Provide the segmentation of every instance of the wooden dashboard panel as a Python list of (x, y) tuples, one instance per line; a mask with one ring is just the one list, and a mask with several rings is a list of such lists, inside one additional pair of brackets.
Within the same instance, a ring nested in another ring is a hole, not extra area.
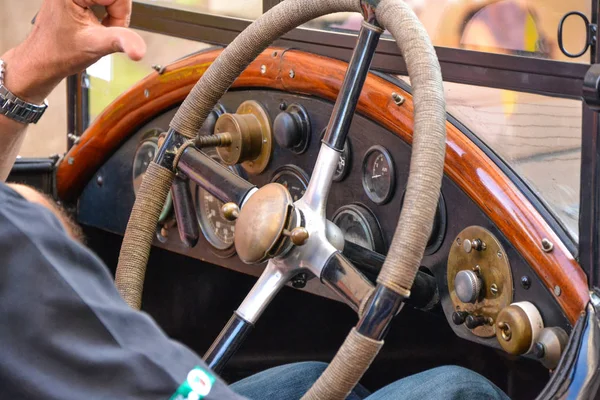
[[(487, 214), (531, 266), (551, 292), (557, 284), (562, 289), (556, 299), (571, 322), (575, 322), (588, 300), (588, 287), (585, 274), (565, 246), (539, 213), (503, 172), (490, 159), (486, 154), (452, 124), (447, 123), (447, 128), (445, 173)], [(118, 98), (104, 111), (83, 135), (80, 142), (69, 151), (58, 167), (57, 176), (58, 193), (61, 199), (74, 200), (95, 172), (136, 128), (155, 115), (181, 102), (196, 82), (220, 53), (220, 49), (196, 54), (168, 66), (162, 74), (152, 73)], [(334, 101), (340, 89), (347, 63), (298, 51), (270, 48), (261, 54), (234, 83), (233, 88), (270, 88), (298, 94), (310, 95)], [(370, 73), (366, 81), (358, 103), (358, 112), (384, 126), (411, 144), (413, 128), (413, 105), (411, 95), (384, 79)], [(548, 254), (541, 249), (541, 241), (545, 238), (554, 243), (554, 250)], [(404, 97), (406, 102), (398, 106), (391, 96), (395, 92)]]

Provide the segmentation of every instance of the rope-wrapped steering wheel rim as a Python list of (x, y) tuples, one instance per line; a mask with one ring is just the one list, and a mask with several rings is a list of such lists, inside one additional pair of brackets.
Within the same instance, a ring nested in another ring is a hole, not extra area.
[[(213, 107), (247, 66), (267, 47), (280, 36), (302, 24), (320, 16), (337, 12), (363, 12), (363, 8), (374, 10), (378, 23), (389, 31), (396, 40), (406, 63), (413, 90), (414, 108), (414, 132), (410, 170), (402, 212), (386, 260), (377, 280), (378, 286), (394, 292), (403, 297), (408, 297), (422, 258), (435, 215), (442, 181), (445, 151), (445, 106), (440, 67), (433, 47), (425, 29), (410, 8), (401, 0), (286, 0), (262, 15), (236, 38), (213, 63), (191, 91), (171, 122), (170, 127), (184, 138), (194, 138)], [(152, 161), (137, 196), (124, 237), (116, 275), (116, 285), (124, 299), (134, 308), (140, 308), (145, 270), (160, 213), (174, 177), (174, 172)], [(325, 372), (305, 397), (309, 399), (344, 399), (365, 372), (383, 344), (352, 329), (346, 340)]]

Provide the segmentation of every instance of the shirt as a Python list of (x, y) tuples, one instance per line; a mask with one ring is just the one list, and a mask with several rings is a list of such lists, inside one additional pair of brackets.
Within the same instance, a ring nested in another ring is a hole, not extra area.
[(235, 400), (243, 398), (232, 392), (206, 365), (197, 355), (185, 346), (168, 338), (148, 314), (132, 309), (123, 301), (114, 285), (111, 274), (99, 258), (81, 244), (71, 239), (55, 215), (42, 206), (28, 202), (7, 186), (0, 183), (0, 398), (49, 399), (203, 399)]

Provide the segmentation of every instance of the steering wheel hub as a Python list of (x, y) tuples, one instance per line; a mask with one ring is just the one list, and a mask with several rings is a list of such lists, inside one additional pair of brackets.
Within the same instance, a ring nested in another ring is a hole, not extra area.
[(249, 264), (259, 263), (269, 258), (274, 257), (284, 252), (292, 244), (286, 234), (296, 227), (297, 218), (294, 209), (293, 200), (289, 192), (283, 185), (276, 183), (271, 183), (264, 186), (252, 195), (245, 203), (236, 222), (236, 231), (234, 241), (237, 254), (242, 261)]

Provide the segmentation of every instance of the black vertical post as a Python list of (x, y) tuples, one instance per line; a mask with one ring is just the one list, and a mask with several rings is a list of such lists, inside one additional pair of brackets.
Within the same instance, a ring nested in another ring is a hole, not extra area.
[(284, 0), (263, 0), (262, 4), (263, 4), (262, 12), (264, 13), (269, 10), (276, 5), (282, 1)]
[[(583, 92), (584, 100), (582, 118), (582, 136), (580, 190), (579, 243), (579, 260), (580, 264), (588, 276), (590, 288), (600, 287), (600, 120), (598, 99), (600, 99), (600, 89), (597, 85), (598, 77), (593, 71), (599, 65), (592, 66), (585, 78)], [(597, 48), (597, 42), (591, 49), (591, 64), (600, 64), (600, 55)], [(592, 0), (592, 24), (598, 24), (598, 0)]]
[(82, 134), (89, 124), (89, 102), (88, 83), (89, 79), (85, 71), (67, 77), (67, 150), (71, 148), (76, 141)]

